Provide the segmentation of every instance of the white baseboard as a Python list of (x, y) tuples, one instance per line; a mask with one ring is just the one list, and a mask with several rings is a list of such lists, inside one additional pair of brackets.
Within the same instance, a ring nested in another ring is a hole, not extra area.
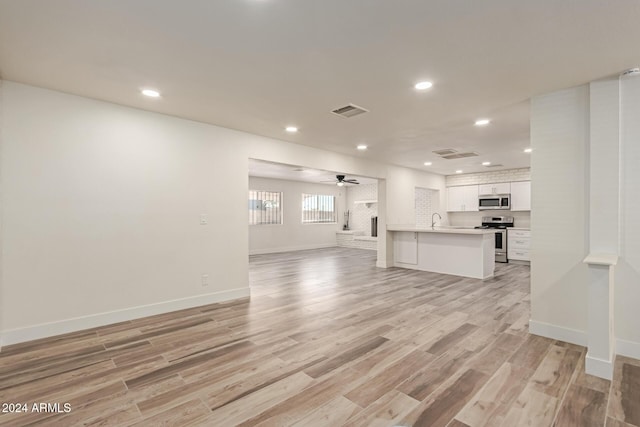
[(243, 298), (250, 296), (250, 287), (217, 292), (152, 304), (69, 319), (26, 327), (3, 331), (0, 335), (0, 348), (4, 346), (63, 334), (140, 318), (209, 304)]
[(545, 337), (570, 343), (587, 347), (587, 334), (586, 332), (558, 326), (538, 321), (530, 320), (529, 325), (529, 333)]
[(304, 250), (321, 249), (326, 248), (337, 247), (337, 243), (332, 243), (328, 244), (319, 244), (309, 245), (293, 246), (273, 248), (260, 249), (250, 250), (248, 255), (255, 255), (277, 253), (288, 252)]
[(613, 376), (613, 372), (614, 366), (613, 360), (606, 360), (593, 357), (587, 352), (585, 359), (585, 373), (609, 380), (612, 380)]
[(636, 359), (640, 359), (640, 343), (623, 340), (619, 339), (616, 339), (616, 354)]

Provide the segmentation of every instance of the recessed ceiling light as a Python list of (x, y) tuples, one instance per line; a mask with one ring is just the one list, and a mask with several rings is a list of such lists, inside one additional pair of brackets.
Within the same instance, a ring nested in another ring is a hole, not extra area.
[(298, 128), (294, 126), (289, 126), (285, 128), (286, 131), (292, 133), (294, 133), (298, 131)]
[(491, 162), (487, 161), (486, 162), (482, 162), (483, 167), (484, 166), (488, 166), (491, 165)]
[(145, 96), (155, 98), (160, 97), (160, 93), (156, 90), (150, 89), (144, 89), (140, 92)]
[(524, 149), (524, 152), (527, 153), (531, 153), (532, 151), (532, 149), (531, 148), (528, 148)]
[(416, 84), (414, 85), (415, 89), (420, 90), (425, 90), (430, 88), (434, 85), (430, 82), (428, 81), (423, 81)]
[(456, 170), (455, 172), (456, 174), (460, 174), (463, 173), (463, 170)]
[(357, 149), (360, 150), (366, 150), (368, 148), (367, 145), (363, 144), (361, 144), (357, 146)]
[(491, 122), (490, 121), (489, 119), (477, 119), (475, 123), (476, 126), (482, 126), (487, 125)]
[(424, 165), (427, 166), (431, 166), (432, 164), (432, 162), (425, 162)]

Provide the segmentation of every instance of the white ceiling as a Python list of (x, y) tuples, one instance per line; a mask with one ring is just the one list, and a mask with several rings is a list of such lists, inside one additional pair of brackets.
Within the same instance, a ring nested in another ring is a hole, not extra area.
[[(301, 181), (331, 185), (335, 185), (337, 174), (345, 175), (347, 179), (356, 179), (361, 184), (371, 184), (378, 183), (376, 179), (353, 175), (349, 175), (342, 172), (328, 171), (313, 169), (294, 165), (290, 165), (275, 163), (253, 159), (249, 159), (249, 176), (289, 180), (292, 181)], [(346, 184), (348, 186), (357, 184)]]
[[(637, 29), (640, 18), (639, 0), (547, 0), (525, 1), (503, 0), (215, 0), (120, 0), (98, 1), (74, 0), (0, 0), (0, 74), (7, 79), (191, 119), (348, 154), (356, 154), (355, 144), (368, 143), (370, 150), (356, 155), (449, 175), (458, 168), (468, 172), (485, 170), (480, 164), (484, 160), (504, 164), (505, 168), (528, 166), (530, 158), (522, 153), (529, 140), (528, 100), (535, 95), (588, 82), (640, 64)], [(443, 148), (478, 151), (481, 157), (449, 161), (436, 158), (431, 151)], [(344, 120), (328, 111), (352, 102), (371, 111), (367, 114)], [(138, 89), (151, 86), (163, 92), (160, 99), (143, 98)], [(433, 89), (417, 93), (412, 86), (420, 80), (433, 81)], [(474, 120), (481, 117), (492, 118), (493, 124), (483, 128), (473, 127)], [(301, 132), (293, 135), (283, 131), (286, 125), (297, 125)], [(433, 161), (433, 166), (425, 168), (424, 161)]]

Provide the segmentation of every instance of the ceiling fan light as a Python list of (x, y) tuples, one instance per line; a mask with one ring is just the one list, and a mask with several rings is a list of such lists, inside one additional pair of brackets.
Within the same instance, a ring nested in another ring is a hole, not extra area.
[(335, 184), (340, 187), (341, 187), (345, 185), (346, 184), (342, 181), (340, 181)]

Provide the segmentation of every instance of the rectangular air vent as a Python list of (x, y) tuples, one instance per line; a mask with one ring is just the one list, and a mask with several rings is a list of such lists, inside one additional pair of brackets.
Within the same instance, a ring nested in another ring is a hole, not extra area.
[(478, 153), (472, 152), (468, 152), (464, 153), (457, 153), (449, 155), (442, 156), (442, 158), (449, 160), (463, 158), (478, 156)]
[(503, 165), (501, 164), (492, 164), (490, 165), (484, 166), (488, 168), (503, 167)]
[(444, 156), (453, 154), (457, 152), (457, 150), (451, 149), (443, 149), (441, 150), (437, 150), (432, 152), (440, 156)]
[(332, 110), (332, 113), (345, 118), (349, 118), (368, 112), (368, 110), (353, 104), (351, 104)]

